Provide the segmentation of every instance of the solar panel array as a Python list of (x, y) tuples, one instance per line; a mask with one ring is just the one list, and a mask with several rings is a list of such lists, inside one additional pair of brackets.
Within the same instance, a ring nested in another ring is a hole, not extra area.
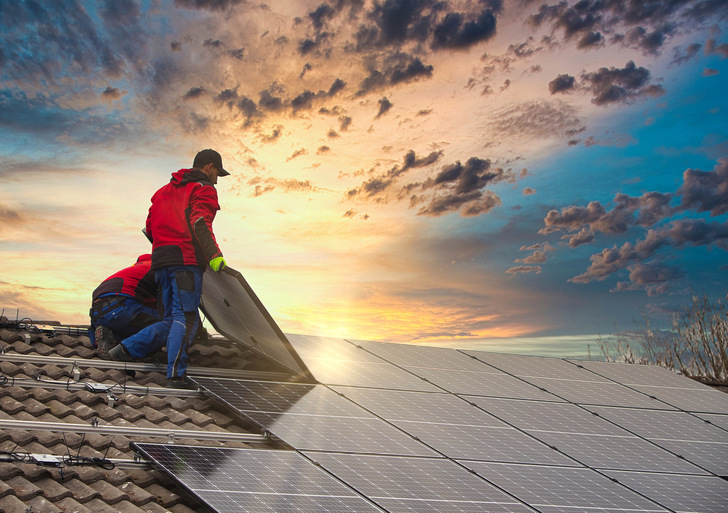
[[(725, 513), (728, 509), (728, 421), (728, 403), (712, 389), (663, 369), (369, 342), (292, 336), (288, 338), (318, 383), (280, 383), (195, 377), (198, 386), (237, 412), (251, 424), (276, 436), (294, 450), (242, 450), (214, 449), (200, 457), (189, 455), (200, 448), (140, 444), (139, 450), (217, 511), (272, 511), (505, 512), (680, 512)], [(202, 466), (202, 457), (217, 458), (218, 463)], [(235, 484), (219, 489), (217, 482)]]

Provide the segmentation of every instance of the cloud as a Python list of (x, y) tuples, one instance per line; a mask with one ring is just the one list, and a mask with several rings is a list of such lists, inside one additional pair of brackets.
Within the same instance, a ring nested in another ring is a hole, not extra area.
[(505, 270), (506, 274), (514, 275), (525, 274), (539, 274), (543, 271), (541, 266), (515, 266)]
[(193, 9), (215, 11), (223, 11), (228, 10), (238, 5), (246, 4), (248, 0), (174, 0), (175, 6)]
[(495, 111), (489, 125), (495, 131), (504, 136), (547, 139), (558, 136), (572, 136), (586, 129), (576, 114), (576, 108), (557, 100), (551, 101), (539, 100), (516, 105)]
[(628, 61), (624, 68), (617, 68), (613, 67), (607, 68), (603, 67), (596, 71), (582, 74), (580, 84), (593, 94), (592, 103), (599, 105), (605, 105), (611, 103), (627, 103), (635, 99), (647, 96), (656, 97), (663, 95), (665, 91), (662, 86), (649, 84), (650, 71), (643, 67), (637, 67), (633, 61)]
[(496, 29), (496, 19), (492, 10), (488, 9), (480, 13), (477, 19), (466, 21), (465, 17), (462, 13), (450, 12), (434, 27), (431, 47), (434, 49), (444, 48), (459, 49), (465, 49), (477, 43), (488, 40), (495, 35)]
[(689, 213), (708, 214), (713, 217), (728, 213), (728, 158), (719, 160), (712, 170), (687, 169), (683, 174), (683, 183), (674, 194), (648, 191), (638, 198), (620, 193), (615, 196), (611, 210), (607, 210), (600, 202), (592, 201), (586, 207), (572, 206), (550, 211), (544, 219), (544, 227), (539, 233), (546, 235), (562, 230), (572, 232), (561, 237), (573, 248), (595, 241), (597, 233), (622, 234), (636, 227), (648, 228), (645, 237), (633, 243), (628, 241), (619, 246), (615, 245), (591, 256), (589, 266), (585, 272), (570, 279), (573, 283), (586, 283), (603, 280), (624, 269), (630, 270), (630, 282), (619, 282), (613, 291), (636, 290), (641, 289), (652, 295), (670, 291), (670, 283), (684, 276), (682, 271), (664, 263), (660, 251), (664, 248), (679, 248), (685, 246), (715, 246), (728, 252), (728, 222), (708, 222), (704, 219), (684, 217)]
[(379, 100), (378, 101), (379, 108), (377, 113), (376, 118), (379, 118), (389, 111), (393, 105), (386, 97), (384, 97)]
[(698, 43), (694, 43), (687, 46), (684, 51), (681, 47), (676, 47), (674, 50), (673, 59), (670, 64), (678, 65), (683, 64), (689, 61), (695, 57), (701, 49), (702, 45)]
[(705, 172), (697, 169), (687, 169), (683, 174), (683, 183), (677, 192), (681, 197), (681, 208), (687, 210), (695, 210), (699, 212), (709, 212), (712, 217), (728, 212), (728, 157), (719, 160), (713, 170)]
[(248, 186), (253, 188), (253, 192), (251, 193), (251, 197), (259, 197), (267, 193), (275, 191), (279, 191), (287, 193), (314, 192), (318, 192), (322, 189), (312, 184), (310, 180), (284, 179), (279, 179), (271, 177), (265, 178), (258, 176), (251, 179), (247, 182)]
[(428, 79), (432, 77), (434, 66), (424, 64), (419, 58), (400, 52), (393, 54), (387, 55), (380, 64), (375, 62), (369, 66), (368, 76), (362, 80), (356, 95), (360, 96), (389, 87), (407, 83), (423, 79)]
[(715, 54), (720, 55), (722, 59), (728, 58), (728, 43), (722, 43), (720, 44), (716, 43), (715, 39), (711, 38), (706, 41), (704, 52), (706, 56)]
[(432, 152), (424, 158), (418, 158), (413, 150), (409, 150), (404, 156), (402, 165), (397, 165), (388, 170), (386, 173), (374, 176), (363, 183), (358, 188), (350, 189), (347, 193), (348, 198), (360, 197), (369, 198), (375, 198), (380, 202), (384, 202), (388, 199), (383, 194), (387, 192), (396, 184), (400, 177), (412, 169), (429, 166), (437, 162), (442, 155), (442, 152)]
[[(464, 165), (459, 162), (446, 166), (434, 177), (420, 184), (411, 184), (410, 190), (420, 189), (425, 192), (430, 191), (434, 192), (427, 205), (420, 208), (417, 215), (439, 216), (449, 212), (455, 212), (459, 210), (462, 217), (472, 217), (488, 212), (502, 203), (500, 197), (491, 191), (484, 191), (485, 187), (505, 181), (510, 182), (515, 182), (516, 178), (512, 171), (492, 167), (491, 162), (472, 156)], [(415, 199), (414, 203), (420, 203), (426, 199), (415, 197), (410, 199)]]
[(567, 74), (560, 74), (555, 79), (548, 83), (549, 90), (552, 95), (559, 92), (568, 91), (574, 89), (575, 83), (575, 77)]

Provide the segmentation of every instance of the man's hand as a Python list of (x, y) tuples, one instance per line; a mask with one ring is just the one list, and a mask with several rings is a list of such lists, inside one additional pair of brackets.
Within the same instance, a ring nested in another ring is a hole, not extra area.
[(216, 257), (211, 260), (210, 260), (209, 264), (213, 271), (215, 272), (219, 272), (224, 269), (227, 265), (225, 259), (222, 257)]

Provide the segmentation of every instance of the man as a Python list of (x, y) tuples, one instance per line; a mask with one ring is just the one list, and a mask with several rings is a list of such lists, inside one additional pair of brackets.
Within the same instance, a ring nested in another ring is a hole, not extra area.
[(145, 327), (159, 321), (157, 309), (157, 286), (154, 280), (154, 272), (151, 268), (151, 254), (143, 254), (138, 257), (136, 263), (119, 271), (105, 279), (92, 293), (92, 307), (90, 311), (91, 328), (89, 332), (90, 341), (102, 356), (120, 341), (136, 333)]
[(144, 356), (162, 347), (151, 347), (159, 334), (167, 334), (166, 342), (168, 363), (167, 370), (167, 386), (173, 388), (191, 388), (184, 378), (188, 364), (187, 347), (194, 337), (199, 325), (198, 309), (202, 288), (202, 278), (208, 263), (214, 272), (220, 272), (226, 264), (212, 231), (212, 224), (219, 206), (215, 185), (218, 177), (230, 175), (223, 167), (220, 153), (207, 148), (196, 155), (191, 169), (182, 169), (172, 174), (170, 182), (154, 193), (146, 224), (146, 231), (153, 244), (151, 268), (155, 271), (155, 280), (159, 287), (159, 294), (164, 306), (163, 320), (151, 325), (123, 341), (107, 353), (111, 360), (127, 361)]

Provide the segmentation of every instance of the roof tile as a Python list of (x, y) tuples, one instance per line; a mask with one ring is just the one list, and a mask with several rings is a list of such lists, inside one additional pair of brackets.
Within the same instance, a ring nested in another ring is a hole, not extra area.
[(73, 498), (80, 503), (83, 504), (88, 502), (95, 498), (99, 498), (103, 495), (93, 488), (83, 482), (79, 478), (75, 478), (63, 483), (72, 493)]
[(27, 510), (27, 505), (14, 495), (8, 495), (0, 499), (0, 511), (7, 512), (18, 513), (23, 512)]
[(170, 508), (171, 513), (196, 513), (196, 511), (190, 508), (183, 504), (179, 504)]
[(58, 501), (55, 505), (61, 508), (62, 511), (66, 511), (76, 513), (95, 513), (95, 511), (88, 508), (77, 501), (73, 497), (68, 497)]
[(27, 509), (23, 511), (29, 511), (32, 513), (61, 513), (62, 511), (46, 498), (42, 496), (38, 496), (27, 502), (31, 509), (25, 508)]
[(56, 502), (64, 498), (73, 496), (72, 492), (66, 487), (59, 483), (58, 480), (52, 477), (46, 477), (37, 481), (36, 485), (43, 490), (44, 497), (52, 502)]
[(117, 486), (115, 486), (105, 481), (99, 481), (90, 485), (90, 486), (100, 494), (104, 502), (108, 504), (116, 504), (124, 500), (129, 500), (129, 496), (125, 493)]
[(155, 483), (145, 488), (147, 491), (155, 496), (156, 502), (165, 507), (168, 508), (177, 504), (181, 501), (181, 497), (173, 491), (157, 483)]
[(126, 482), (120, 486), (120, 490), (121, 490), (128, 495), (132, 503), (138, 506), (140, 506), (148, 503), (154, 499), (153, 495), (144, 489), (132, 482)]
[(68, 406), (56, 399), (53, 399), (49, 401), (48, 400), (47, 405), (51, 414), (61, 419), (71, 414), (74, 410)]
[(13, 488), (9, 485), (7, 484), (5, 479), (0, 479), (0, 498), (4, 497), (7, 495), (14, 493)]
[(19, 334), (18, 332), (14, 332), (6, 329), (0, 329), (0, 339), (5, 342), (9, 344), (15, 343), (17, 341), (23, 341), (24, 339), (23, 335)]
[(13, 488), (17, 497), (21, 500), (26, 501), (31, 499), (42, 493), (42, 490), (38, 486), (31, 482), (23, 476), (19, 475), (7, 481), (7, 484)]
[(24, 401), (25, 406), (25, 410), (32, 415), (37, 416), (50, 412), (50, 408), (46, 405), (40, 402), (33, 398), (29, 398)]
[(26, 409), (23, 403), (9, 396), (4, 396), (6, 397), (0, 398), (0, 410), (12, 416)]
[(31, 395), (28, 390), (19, 386), (14, 385), (12, 386), (0, 386), (0, 397), (9, 396), (13, 398), (18, 401), (25, 401)]

